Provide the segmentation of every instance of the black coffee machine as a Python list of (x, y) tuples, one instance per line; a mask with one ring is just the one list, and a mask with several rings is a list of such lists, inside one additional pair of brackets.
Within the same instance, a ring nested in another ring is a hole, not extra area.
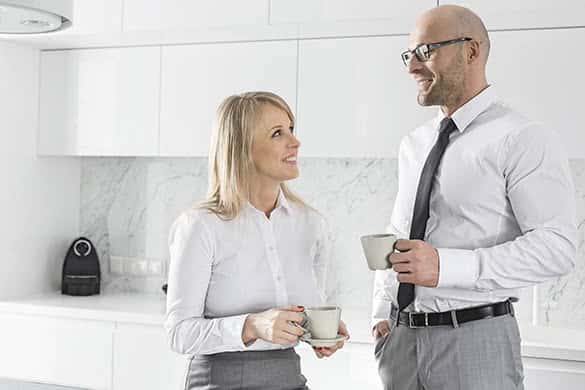
[(66, 255), (63, 266), (62, 275), (62, 283), (61, 290), (62, 294), (78, 296), (86, 296), (100, 294), (100, 281), (101, 277), (99, 261), (96, 249), (89, 239), (81, 237), (73, 241)]

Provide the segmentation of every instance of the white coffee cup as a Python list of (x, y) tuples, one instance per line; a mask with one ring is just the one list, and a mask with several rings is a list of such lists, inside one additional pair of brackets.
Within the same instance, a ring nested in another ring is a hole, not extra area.
[(341, 318), (341, 308), (337, 306), (320, 306), (314, 307), (305, 308), (304, 312), (307, 320), (304, 326), (311, 335), (311, 339), (334, 339), (337, 337), (339, 325)]
[(397, 236), (393, 234), (374, 234), (372, 235), (366, 235), (361, 237), (362, 246), (367, 262), (369, 269), (374, 270), (381, 270), (389, 268), (391, 266), (387, 257), (394, 251), (394, 246), (397, 239)]

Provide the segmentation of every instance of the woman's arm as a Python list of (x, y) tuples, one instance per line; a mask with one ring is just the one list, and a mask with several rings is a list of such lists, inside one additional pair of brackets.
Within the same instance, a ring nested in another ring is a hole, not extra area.
[(176, 352), (188, 354), (209, 354), (221, 352), (242, 350), (246, 348), (242, 339), (243, 326), (246, 319), (246, 314), (228, 317), (212, 319), (204, 319), (204, 306), (212, 270), (212, 266), (215, 253), (215, 244), (211, 233), (197, 213), (193, 212), (182, 215), (175, 223), (171, 229), (169, 240), (170, 259), (166, 317), (165, 326), (169, 337), (171, 348)]

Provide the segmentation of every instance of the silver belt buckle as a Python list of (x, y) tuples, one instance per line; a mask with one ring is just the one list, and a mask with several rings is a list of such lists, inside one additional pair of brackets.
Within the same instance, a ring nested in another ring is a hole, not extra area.
[[(409, 328), (424, 328), (429, 326), (428, 319), (428, 313), (426, 312), (419, 313), (415, 312), (410, 312), (408, 313), (409, 323)], [(413, 315), (417, 315), (415, 314), (424, 314), (424, 325), (418, 326), (414, 324), (413, 319)]]

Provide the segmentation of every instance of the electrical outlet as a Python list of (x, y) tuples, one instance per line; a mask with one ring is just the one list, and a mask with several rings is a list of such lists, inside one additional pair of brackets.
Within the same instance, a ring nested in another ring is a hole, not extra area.
[(115, 256), (110, 256), (110, 271), (114, 274), (130, 276), (163, 276), (163, 260), (137, 257)]

